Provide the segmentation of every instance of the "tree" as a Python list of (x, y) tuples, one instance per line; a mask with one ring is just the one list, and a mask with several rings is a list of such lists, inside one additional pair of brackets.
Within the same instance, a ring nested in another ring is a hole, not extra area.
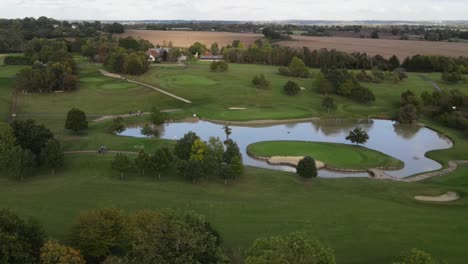
[(337, 107), (334, 102), (334, 99), (332, 97), (326, 96), (322, 101), (322, 107), (326, 108), (328, 113), (329, 113), (337, 108)]
[(195, 183), (197, 179), (201, 178), (204, 172), (203, 164), (201, 161), (193, 160), (180, 160), (177, 164), (177, 171), (179, 175), (185, 178), (192, 180), (193, 183)]
[(16, 120), (11, 123), (15, 136), (17, 144), (25, 150), (27, 149), (31, 151), (36, 157), (40, 157), (41, 152), (49, 140), (54, 138), (54, 134), (48, 129), (42, 125), (36, 125), (35, 121), (31, 120), (21, 121)]
[(257, 88), (268, 88), (270, 84), (270, 82), (264, 78), (266, 77), (262, 74), (254, 76), (252, 82)]
[(112, 120), (112, 123), (108, 130), (111, 133), (122, 133), (125, 129), (124, 119), (121, 117), (117, 117)]
[(310, 74), (308, 69), (305, 64), (301, 59), (297, 57), (293, 57), (292, 61), (291, 62), (288, 67), (290, 76), (304, 78), (309, 77)]
[(151, 122), (155, 125), (160, 125), (164, 124), (167, 118), (167, 114), (163, 112), (160, 111), (157, 107), (153, 107), (151, 111), (150, 118)]
[(218, 72), (224, 72), (228, 71), (229, 65), (224, 61), (213, 61), (210, 65), (210, 67), (211, 71)]
[(10, 158), (8, 166), (7, 171), (11, 177), (20, 181), (23, 181), (24, 177), (31, 172), (32, 169), (35, 165), (35, 157), (33, 153), (29, 150), (25, 150), (18, 146), (14, 146), (7, 154)]
[(292, 96), (298, 94), (300, 90), (300, 88), (299, 84), (293, 81), (289, 81), (284, 85), (283, 89), (286, 94)]
[(371, 34), (371, 38), (375, 39), (379, 39), (380, 37), (379, 32), (376, 30), (374, 30)]
[(322, 72), (319, 72), (316, 76), (314, 83), (315, 88), (320, 92), (328, 96), (329, 93), (334, 93), (334, 90), (332, 84), (327, 80)]
[(44, 233), (36, 221), (30, 219), (26, 221), (18, 217), (17, 215), (10, 211), (5, 209), (0, 209), (0, 263), (37, 263), (39, 259), (40, 248), (44, 240)]
[(223, 144), (219, 138), (215, 137), (210, 137), (208, 142), (207, 144), (207, 148), (205, 154), (204, 165), (204, 169), (205, 171), (209, 171), (209, 173), (206, 173), (206, 176), (211, 175), (216, 176), (220, 176), (222, 173), (222, 168), (224, 148)]
[(193, 144), (192, 147), (190, 156), (190, 160), (203, 162), (205, 160), (208, 147), (206, 143), (200, 139), (196, 139)]
[(68, 112), (65, 127), (66, 129), (73, 130), (75, 133), (79, 131), (84, 130), (88, 128), (88, 121), (87, 121), (85, 113), (79, 109), (73, 108)]
[(135, 158), (134, 163), (137, 170), (143, 175), (144, 175), (146, 170), (150, 168), (151, 168), (151, 158), (144, 150), (140, 150), (140, 151), (137, 157)]
[(438, 263), (430, 254), (421, 250), (417, 249), (412, 249), (410, 250), (402, 253), (398, 259), (399, 260), (393, 264), (434, 264)]
[(194, 56), (195, 54), (202, 55), (207, 49), (207, 47), (199, 42), (196, 42), (188, 48), (189, 53), (190, 51)]
[(161, 177), (161, 172), (162, 172), (168, 168), (173, 160), (172, 154), (171, 153), (168, 148), (161, 148), (156, 150), (154, 154), (150, 157), (150, 164), (149, 164), (152, 170), (158, 173), (158, 179), (162, 178)]
[(368, 140), (369, 139), (369, 135), (363, 129), (359, 127), (357, 127), (350, 131), (347, 137), (345, 139), (350, 141), (353, 143), (361, 144), (365, 144)]
[(219, 47), (217, 42), (214, 42), (211, 46), (211, 53), (214, 55), (218, 55), (219, 53)]
[(79, 216), (71, 228), (71, 232), (70, 241), (73, 247), (80, 250), (88, 263), (98, 263), (103, 260), (108, 256), (112, 254), (121, 254), (127, 246), (128, 241), (127, 236), (127, 225), (125, 216), (119, 210), (110, 208), (106, 208), (102, 209), (98, 209), (87, 212)]
[(302, 159), (299, 162), (296, 169), (298, 174), (302, 177), (304, 178), (308, 178), (317, 177), (317, 170), (315, 162), (315, 160), (309, 156), (307, 156)]
[(123, 180), (124, 180), (125, 177), (124, 176), (125, 173), (130, 171), (133, 167), (133, 162), (125, 155), (121, 153), (117, 153), (114, 157), (114, 158), (112, 162), (112, 169), (116, 170), (120, 172), (120, 179)]
[(53, 139), (49, 139), (41, 153), (41, 162), (45, 167), (50, 169), (52, 170), (52, 174), (55, 174), (55, 170), (59, 168), (63, 167), (64, 161), (64, 153), (62, 148), (60, 144), (57, 140)]
[(137, 212), (129, 218), (129, 225), (132, 231), (130, 234), (131, 246), (126, 257), (132, 263), (146, 264), (159, 263), (191, 263), (222, 264), (230, 263), (223, 251), (221, 244), (221, 239), (218, 234), (203, 217), (194, 213), (186, 213), (182, 215), (177, 214), (171, 211), (166, 211), (158, 212), (145, 210)]
[(230, 164), (230, 169), (232, 173), (235, 178), (238, 178), (243, 175), (244, 171), (244, 166), (242, 161), (242, 157), (241, 155), (237, 155), (233, 157)]
[(261, 239), (257, 239), (247, 252), (247, 256), (245, 260), (245, 264), (281, 264), (285, 263), (304, 264), (335, 264), (335, 258), (332, 250), (326, 247), (316, 240), (307, 239), (303, 234), (296, 233), (284, 236), (279, 236)]
[(40, 250), (40, 263), (43, 264), (87, 264), (83, 257), (79, 251), (67, 246), (61, 245), (58, 241), (50, 240), (43, 244)]
[(9, 170), (11, 163), (11, 158), (10, 154), (13, 148), (15, 147), (16, 143), (16, 138), (14, 134), (13, 128), (9, 125), (4, 123), (0, 123), (0, 171), (6, 172)]
[(241, 154), (238, 146), (236, 142), (235, 142), (231, 139), (229, 139), (225, 141), (226, 149), (223, 155), (223, 159), (226, 164), (231, 164), (234, 157), (240, 156), (241, 158)]
[(416, 107), (412, 104), (406, 104), (400, 108), (400, 110), (398, 114), (398, 121), (402, 123), (406, 123), (409, 124), (413, 123), (414, 120), (417, 120), (418, 116)]
[(392, 55), (394, 56), (390, 57), (389, 62), (390, 70), (394, 70), (400, 67), (401, 64), (400, 61), (396, 55)]
[(184, 137), (178, 140), (174, 148), (174, 152), (177, 157), (182, 160), (188, 160), (190, 159), (190, 155), (192, 151), (192, 147), (195, 141), (200, 138), (196, 135), (197, 134), (191, 131), (184, 135)]

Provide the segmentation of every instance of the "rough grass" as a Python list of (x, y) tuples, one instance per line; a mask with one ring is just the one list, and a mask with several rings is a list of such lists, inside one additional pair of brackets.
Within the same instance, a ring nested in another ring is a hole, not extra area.
[(360, 146), (343, 144), (316, 142), (290, 141), (267, 141), (265, 142), (260, 142), (249, 145), (247, 149), (248, 153), (258, 156), (264, 157), (281, 156), (310, 156), (325, 163), (331, 167), (346, 169), (360, 169), (364, 170), (374, 168), (398, 168), (403, 166), (403, 162), (377, 151)]

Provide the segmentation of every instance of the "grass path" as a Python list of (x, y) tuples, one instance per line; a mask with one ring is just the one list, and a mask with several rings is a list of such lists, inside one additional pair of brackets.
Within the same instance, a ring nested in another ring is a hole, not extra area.
[[(192, 102), (188, 100), (163, 90), (151, 85), (141, 82), (128, 79), (127, 81), (133, 83), (141, 85), (152, 89), (168, 96), (186, 103), (191, 104)], [(99, 69), (99, 72), (103, 75), (107, 77), (109, 77), (121, 79), (123, 77), (120, 75), (108, 72), (102, 69)]]

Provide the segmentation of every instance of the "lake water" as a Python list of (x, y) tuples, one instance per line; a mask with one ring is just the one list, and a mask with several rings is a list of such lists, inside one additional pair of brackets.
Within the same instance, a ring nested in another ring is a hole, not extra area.
[[(403, 125), (396, 122), (385, 120), (366, 120), (335, 119), (274, 125), (252, 126), (230, 126), (232, 133), (229, 137), (236, 141), (242, 153), (245, 165), (279, 170), (295, 171), (295, 169), (287, 166), (278, 166), (270, 165), (263, 161), (251, 158), (246, 152), (247, 146), (255, 142), (277, 140), (293, 140), (323, 142), (343, 143), (350, 144), (345, 139), (350, 129), (359, 126), (366, 130), (370, 138), (365, 147), (379, 151), (403, 161), (405, 165), (403, 169), (395, 171), (385, 171), (391, 176), (402, 178), (419, 173), (436, 170), (442, 167), (438, 162), (425, 157), (426, 152), (433, 150), (450, 148), (453, 144), (449, 139), (430, 129), (417, 125)], [(222, 140), (226, 139), (223, 125), (202, 121), (197, 122), (167, 123), (161, 129), (160, 138), (176, 140), (181, 138), (189, 131), (195, 132), (201, 139), (206, 141), (211, 137), (218, 137)], [(360, 173), (348, 174), (335, 172), (327, 170), (319, 170), (319, 177), (369, 177), (368, 173)], [(145, 137), (140, 131), (141, 127), (132, 127), (119, 134), (120, 136)]]

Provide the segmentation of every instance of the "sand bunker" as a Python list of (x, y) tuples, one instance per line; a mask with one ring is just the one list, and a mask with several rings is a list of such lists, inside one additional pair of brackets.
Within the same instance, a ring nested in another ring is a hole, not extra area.
[[(305, 157), (301, 156), (296, 157), (288, 156), (274, 156), (268, 159), (268, 163), (274, 165), (286, 165), (297, 166), (300, 160), (301, 160)], [(325, 164), (323, 162), (315, 160), (317, 161), (315, 161), (317, 169), (324, 168), (325, 166)]]
[(460, 198), (458, 194), (454, 192), (448, 192), (444, 194), (439, 196), (434, 197), (430, 196), (414, 196), (415, 199), (421, 201), (440, 202), (449, 202), (457, 200)]
[(244, 110), (247, 108), (241, 107), (230, 107), (229, 110)]

